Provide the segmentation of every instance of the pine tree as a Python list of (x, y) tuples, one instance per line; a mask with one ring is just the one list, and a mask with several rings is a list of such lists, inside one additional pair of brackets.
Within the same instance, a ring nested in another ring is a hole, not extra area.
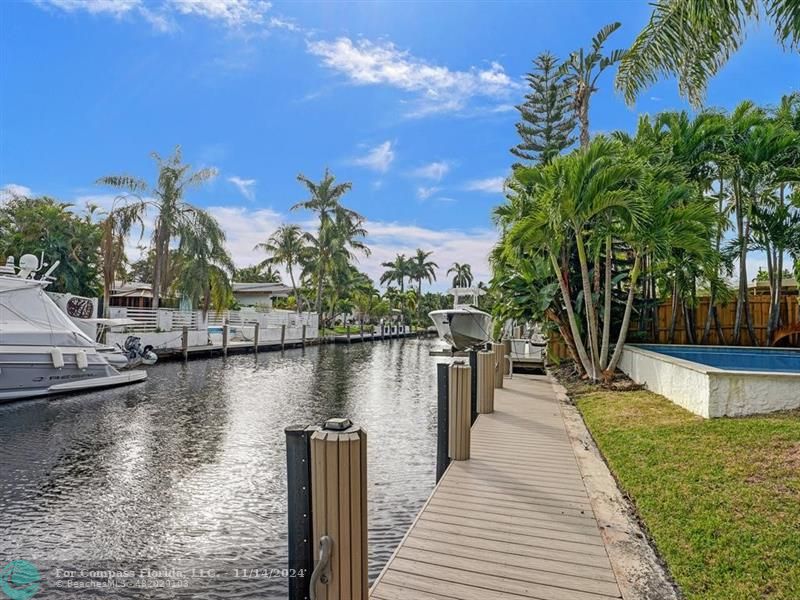
[(512, 154), (527, 161), (544, 164), (573, 143), (574, 138), (571, 134), (575, 127), (574, 115), (571, 110), (571, 100), (563, 78), (558, 72), (558, 59), (548, 51), (539, 55), (534, 61), (534, 70), (526, 76), (531, 92), (525, 96), (525, 102), (516, 107), (521, 116), (521, 121), (515, 125), (522, 140), (520, 144), (511, 149)]

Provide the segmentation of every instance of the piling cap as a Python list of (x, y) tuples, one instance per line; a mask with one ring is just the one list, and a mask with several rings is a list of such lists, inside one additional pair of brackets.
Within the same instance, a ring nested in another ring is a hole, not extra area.
[(347, 418), (332, 418), (326, 420), (323, 426), (323, 429), (330, 430), (338, 431), (342, 431), (347, 429), (352, 426), (352, 421)]

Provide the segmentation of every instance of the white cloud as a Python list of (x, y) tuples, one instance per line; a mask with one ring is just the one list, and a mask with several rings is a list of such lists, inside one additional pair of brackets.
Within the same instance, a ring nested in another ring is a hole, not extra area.
[(255, 198), (254, 188), (257, 183), (255, 179), (244, 179), (237, 176), (228, 177), (228, 181), (236, 186), (240, 193), (248, 200), (253, 201)]
[(465, 184), (464, 189), (468, 191), (478, 191), (488, 193), (503, 193), (503, 190), (505, 179), (502, 175), (497, 177), (493, 177), (482, 179), (471, 180)]
[(253, 249), (256, 244), (266, 241), (269, 237), (282, 223), (286, 222), (286, 217), (277, 212), (270, 209), (250, 209), (246, 207), (226, 206), (214, 206), (208, 208), (209, 213), (216, 218), (223, 228), (226, 234), (226, 245), (237, 267), (243, 267), (255, 264), (266, 258), (264, 254)]
[(395, 153), (393, 149), (393, 145), (391, 141), (386, 141), (371, 149), (363, 156), (354, 159), (350, 162), (355, 165), (364, 167), (378, 172), (385, 173), (389, 168), (395, 157)]
[(412, 173), (414, 176), (422, 178), (430, 179), (437, 182), (442, 180), (442, 179), (449, 171), (451, 167), (450, 163), (447, 161), (435, 161), (415, 169)]
[(51, 6), (62, 10), (66, 12), (74, 12), (83, 11), (93, 14), (107, 14), (116, 17), (120, 17), (136, 9), (142, 8), (143, 4), (141, 0), (38, 0), (37, 4), (44, 6)]
[(465, 71), (455, 71), (443, 66), (432, 65), (398, 48), (390, 42), (354, 41), (344, 36), (332, 41), (307, 41), (309, 52), (322, 58), (324, 64), (348, 77), (351, 82), (360, 85), (386, 85), (413, 93), (417, 96), (418, 104), (409, 116), (420, 116), (443, 111), (457, 111), (465, 107), (468, 101), (476, 97), (503, 98), (520, 85), (510, 78), (499, 63), (493, 61), (488, 68), (471, 68)]
[(201, 17), (224, 25), (230, 28), (241, 28), (246, 26), (259, 25), (296, 31), (301, 30), (294, 23), (276, 16), (267, 19), (267, 14), (271, 8), (271, 3), (264, 0), (161, 0), (157, 2), (153, 0), (34, 0), (38, 6), (53, 8), (70, 13), (83, 12), (94, 15), (104, 15), (119, 18), (129, 15), (139, 16), (160, 32), (173, 31), (177, 26), (172, 17), (176, 15)]
[[(459, 230), (432, 229), (410, 224), (390, 223), (378, 221), (367, 221), (368, 241), (372, 254), (368, 257), (359, 256), (357, 267), (368, 274), (377, 284), (384, 269), (380, 263), (392, 260), (397, 253), (413, 254), (419, 247), (433, 252), (432, 258), (438, 265), (436, 289), (446, 289), (450, 286), (445, 274), (454, 261), (471, 263), (476, 280), (488, 281), (490, 274), (487, 256), (497, 238), (496, 232), (490, 229)], [(208, 209), (224, 228), (227, 238), (227, 246), (237, 266), (243, 267), (262, 261), (265, 255), (253, 249), (256, 244), (265, 241), (281, 224), (292, 218), (269, 209), (253, 209), (242, 206), (216, 206)], [(315, 223), (299, 223), (302, 227), (313, 228)]]
[(32, 190), (28, 187), (19, 184), (9, 183), (0, 188), (0, 203), (4, 203), (16, 197), (32, 197), (33, 195)]
[(417, 188), (417, 197), (422, 200), (425, 200), (429, 198), (433, 195), (440, 191), (440, 188), (436, 186), (424, 187), (426, 186), (421, 186)]
[(231, 27), (239, 27), (250, 24), (262, 24), (265, 20), (265, 16), (271, 7), (271, 3), (260, 0), (170, 0), (169, 5), (176, 11), (182, 14), (200, 16), (211, 20), (220, 21)]

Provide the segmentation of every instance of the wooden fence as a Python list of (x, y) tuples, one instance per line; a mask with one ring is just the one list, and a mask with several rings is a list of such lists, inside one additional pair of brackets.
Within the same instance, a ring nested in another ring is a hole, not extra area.
[[(670, 325), (672, 317), (671, 301), (667, 300), (657, 307), (655, 324), (644, 331), (640, 331), (638, 323), (632, 322), (629, 331), (629, 340), (636, 338), (637, 341), (666, 344), (690, 344), (685, 328), (683, 311), (679, 309), (675, 327), (674, 340), (670, 341)], [(736, 301), (724, 305), (716, 305), (716, 311), (724, 339), (720, 340), (716, 327), (713, 321), (706, 345), (733, 345), (732, 339), (735, 320)], [(767, 324), (769, 313), (769, 296), (763, 295), (749, 295), (750, 310), (758, 345), (767, 346)], [(781, 326), (778, 331), (791, 327), (800, 328), (800, 304), (796, 295), (787, 295), (782, 298), (781, 307)], [(699, 343), (702, 338), (708, 310), (708, 298), (700, 298), (696, 307), (692, 309), (693, 315), (695, 343)], [(551, 334), (547, 351), (552, 359), (563, 359), (569, 357), (566, 345), (557, 333)], [(777, 341), (778, 345), (800, 347), (800, 333), (795, 333)], [(741, 345), (751, 345), (750, 338), (744, 322), (741, 334)]]

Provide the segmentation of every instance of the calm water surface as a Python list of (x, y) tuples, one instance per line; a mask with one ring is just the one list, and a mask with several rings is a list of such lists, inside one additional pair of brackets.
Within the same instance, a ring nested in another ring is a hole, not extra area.
[[(280, 598), (286, 595), (286, 579), (267, 570), (286, 568), (286, 480), (284, 426), (319, 422), (331, 416), (347, 416), (368, 430), (370, 577), (376, 577), (433, 487), (435, 466), (435, 360), (427, 354), (434, 342), (421, 340), (397, 340), (368, 344), (316, 347), (300, 350), (163, 364), (150, 368), (148, 381), (140, 385), (60, 398), (20, 402), (0, 407), (0, 566), (13, 559), (27, 559), (42, 571), (41, 598)], [(143, 568), (153, 569), (151, 574), (141, 578)]]

